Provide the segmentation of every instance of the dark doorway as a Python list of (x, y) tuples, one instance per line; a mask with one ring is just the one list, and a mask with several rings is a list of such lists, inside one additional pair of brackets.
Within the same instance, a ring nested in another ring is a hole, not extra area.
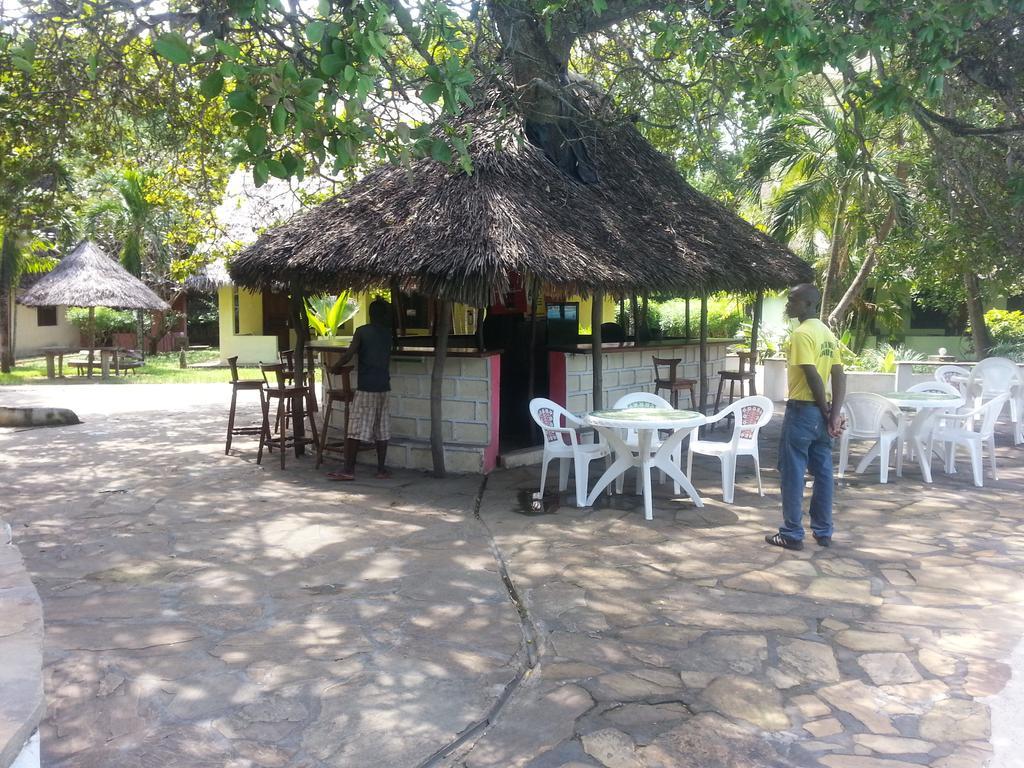
[(278, 351), (282, 351), (290, 348), (289, 296), (285, 293), (265, 291), (262, 298), (263, 306), (263, 336), (276, 336), (278, 340)]
[[(484, 348), (502, 350), (501, 365), (499, 447), (502, 452), (528, 447), (540, 442), (528, 409), (530, 397), (530, 358), (531, 326), (528, 318), (521, 314), (489, 314), (483, 324)], [(548, 397), (548, 382), (545, 322), (538, 318), (534, 356), (534, 376), (533, 397)]]

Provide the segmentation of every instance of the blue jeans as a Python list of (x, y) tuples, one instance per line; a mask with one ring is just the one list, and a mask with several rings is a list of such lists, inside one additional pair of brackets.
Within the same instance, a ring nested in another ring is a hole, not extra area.
[(782, 535), (793, 540), (802, 540), (805, 534), (801, 523), (805, 478), (805, 473), (809, 470), (813, 478), (813, 489), (810, 504), (811, 529), (816, 537), (832, 536), (833, 530), (832, 515), (833, 481), (832, 439), (828, 433), (827, 423), (820, 410), (812, 403), (791, 403), (786, 406), (779, 448), (778, 463), (781, 479), (781, 489), (784, 524), (779, 530)]

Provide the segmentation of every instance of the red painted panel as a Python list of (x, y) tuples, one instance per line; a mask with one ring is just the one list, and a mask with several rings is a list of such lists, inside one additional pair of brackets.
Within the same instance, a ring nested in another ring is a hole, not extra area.
[(565, 407), (567, 395), (566, 372), (566, 353), (553, 351), (549, 351), (549, 364), (548, 368), (549, 374), (549, 399)]

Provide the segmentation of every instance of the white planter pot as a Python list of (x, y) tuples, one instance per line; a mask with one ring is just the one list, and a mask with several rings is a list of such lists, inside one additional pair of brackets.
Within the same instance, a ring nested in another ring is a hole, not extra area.
[(896, 391), (896, 373), (885, 373), (858, 371), (847, 371), (847, 392), (862, 392), (883, 394)]
[(787, 371), (787, 361), (783, 358), (769, 358), (764, 360), (761, 367), (762, 373), (762, 386), (760, 392), (773, 401), (785, 400), (788, 394)]

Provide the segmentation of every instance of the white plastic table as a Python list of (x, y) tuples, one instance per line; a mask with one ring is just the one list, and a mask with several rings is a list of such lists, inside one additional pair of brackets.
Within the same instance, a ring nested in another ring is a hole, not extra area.
[[(932, 479), (928, 446), (924, 443), (934, 419), (941, 411), (963, 406), (966, 401), (963, 397), (938, 393), (916, 392), (893, 392), (882, 395), (888, 400), (901, 409), (913, 410), (914, 414), (906, 421), (906, 430), (904, 439), (910, 442), (913, 451), (918, 458), (924, 482), (931, 483)], [(898, 459), (897, 476), (902, 476), (902, 456)], [(869, 462), (862, 460), (856, 471), (862, 472)]]
[[(597, 482), (587, 499), (587, 506), (592, 505), (603, 490), (613, 481), (634, 465), (642, 474), (645, 520), (653, 520), (651, 470), (660, 469), (682, 487), (698, 507), (703, 507), (703, 501), (687, 477), (672, 459), (672, 455), (684, 439), (694, 430), (706, 422), (706, 416), (696, 412), (671, 409), (635, 407), (593, 412), (585, 417), (584, 422), (593, 427), (603, 436), (614, 451), (616, 458)], [(620, 430), (636, 430), (638, 443), (635, 450), (628, 445), (620, 434)], [(658, 447), (656, 451), (651, 451), (655, 433), (663, 431), (673, 431)]]

